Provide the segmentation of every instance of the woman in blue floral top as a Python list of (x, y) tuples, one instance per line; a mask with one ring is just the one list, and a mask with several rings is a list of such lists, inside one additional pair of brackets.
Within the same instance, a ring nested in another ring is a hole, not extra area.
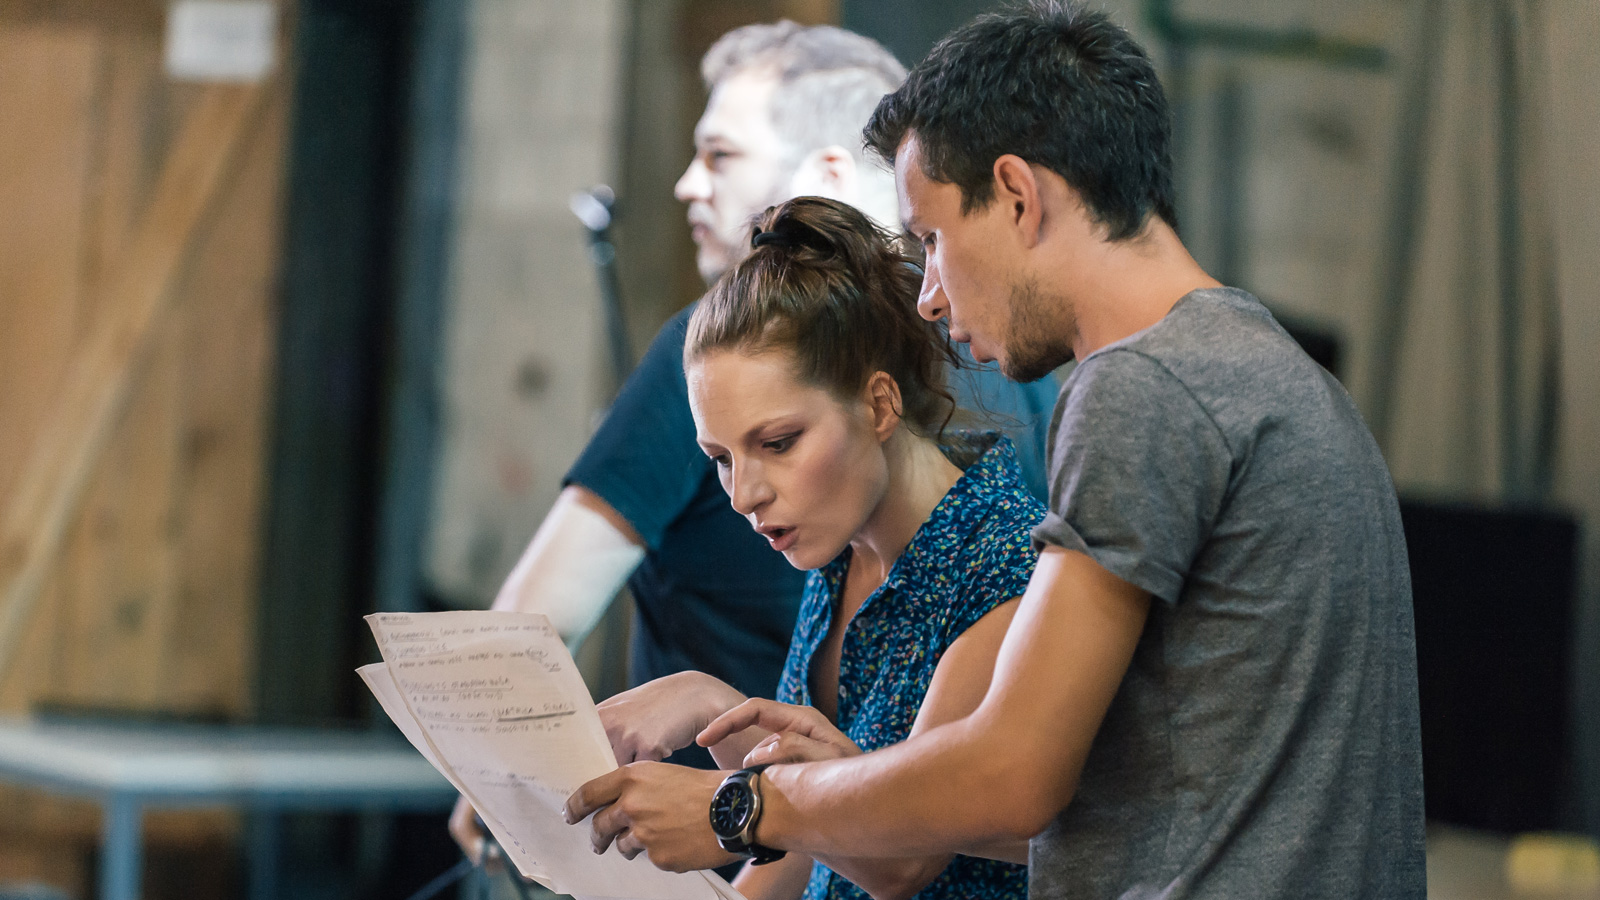
[[(715, 286), (691, 319), (684, 358), (699, 443), (717, 464), (733, 506), (796, 567), (811, 570), (779, 692), (781, 701), (815, 709), (804, 732), (769, 733), (753, 727), (708, 743), (721, 768), (834, 757), (874, 750), (971, 713), (986, 691), (1001, 640), (1037, 560), (1029, 535), (1046, 511), (1025, 489), (1012, 448), (1002, 436), (945, 434), (953, 405), (942, 381), (951, 350), (942, 328), (917, 317), (915, 305), (920, 278), (893, 242), (852, 206), (802, 197), (767, 211), (758, 225), (751, 254)], [(907, 859), (789, 857), (742, 871), (734, 885), (753, 900), (844, 898), (1025, 898), (1026, 843), (986, 851), (1011, 862), (946, 854)], [(619, 762), (662, 759), (747, 698), (702, 672), (684, 672), (648, 683), (600, 705)], [(683, 770), (672, 778), (721, 780), (721, 774)], [(637, 853), (623, 834), (618, 848)]]

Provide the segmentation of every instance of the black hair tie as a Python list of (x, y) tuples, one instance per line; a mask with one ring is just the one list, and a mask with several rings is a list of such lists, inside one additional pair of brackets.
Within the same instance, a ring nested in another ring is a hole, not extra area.
[(789, 237), (773, 230), (758, 231), (753, 235), (751, 243), (752, 248), (757, 248), (770, 244), (775, 244), (781, 247), (793, 246), (793, 242)]

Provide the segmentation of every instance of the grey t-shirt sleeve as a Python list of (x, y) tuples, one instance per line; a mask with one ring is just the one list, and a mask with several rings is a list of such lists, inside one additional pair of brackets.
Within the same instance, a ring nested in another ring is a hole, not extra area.
[(1050, 513), (1032, 533), (1036, 547), (1051, 545), (1086, 553), (1108, 571), (1170, 603), (1176, 603), (1186, 577), (1224, 502), (1232, 467), (1232, 454), (1217, 424), (1179, 379), (1159, 362), (1137, 351), (1114, 349), (1089, 357), (1078, 367), (1062, 391), (1051, 441)]

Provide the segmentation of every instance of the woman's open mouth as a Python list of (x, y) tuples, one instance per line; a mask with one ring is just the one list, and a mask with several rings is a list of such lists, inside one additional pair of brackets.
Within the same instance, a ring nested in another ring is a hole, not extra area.
[(768, 540), (773, 549), (781, 553), (792, 547), (797, 539), (796, 529), (789, 527), (764, 527), (757, 529), (760, 534)]

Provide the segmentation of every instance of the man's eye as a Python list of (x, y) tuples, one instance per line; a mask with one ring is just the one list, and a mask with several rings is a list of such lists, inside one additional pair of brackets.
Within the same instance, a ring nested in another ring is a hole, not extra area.
[(934, 243), (935, 235), (931, 233), (921, 238), (921, 244), (925, 250), (932, 247)]

